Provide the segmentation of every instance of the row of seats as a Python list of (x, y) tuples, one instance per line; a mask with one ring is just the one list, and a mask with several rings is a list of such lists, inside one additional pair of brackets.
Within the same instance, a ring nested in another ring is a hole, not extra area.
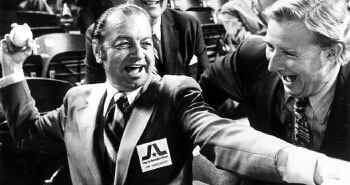
[(49, 33), (36, 38), (36, 42), (39, 47), (38, 50), (38, 55), (34, 55), (28, 58), (24, 63), (25, 76), (40, 77), (46, 77), (64, 80), (74, 83), (79, 82), (83, 79), (85, 71), (84, 59), (85, 55), (85, 37), (79, 34), (59, 33)]

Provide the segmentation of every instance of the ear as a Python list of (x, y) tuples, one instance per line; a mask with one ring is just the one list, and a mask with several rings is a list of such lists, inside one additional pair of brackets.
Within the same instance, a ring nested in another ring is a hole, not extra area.
[(97, 63), (102, 64), (103, 61), (106, 60), (106, 54), (102, 47), (95, 38), (93, 41), (92, 39), (92, 47), (93, 53), (95, 57)]
[(339, 43), (327, 49), (327, 59), (331, 61), (337, 61), (341, 56), (343, 52), (344, 48), (345, 47), (341, 44)]

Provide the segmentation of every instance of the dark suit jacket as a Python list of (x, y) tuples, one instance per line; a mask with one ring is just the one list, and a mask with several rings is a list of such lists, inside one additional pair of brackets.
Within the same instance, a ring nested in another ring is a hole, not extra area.
[[(161, 31), (162, 61), (162, 65), (158, 70), (160, 75), (169, 74), (179, 74), (191, 76), (197, 79), (204, 69), (210, 64), (206, 52), (206, 48), (200, 23), (192, 16), (183, 12), (171, 9), (167, 9), (162, 15), (161, 20)], [(91, 37), (93, 29), (93, 25), (91, 25), (86, 32), (86, 57), (85, 61), (87, 65), (86, 82), (88, 83), (105, 82), (105, 73), (102, 65), (97, 63), (92, 51), (91, 42)], [(197, 72), (192, 73), (192, 69), (190, 69), (190, 61), (194, 54), (198, 57)]]
[[(265, 44), (261, 38), (254, 38), (242, 44), (235, 53), (228, 54), (225, 58), (211, 65), (206, 72), (204, 72), (200, 83), (202, 87), (204, 96), (211, 105), (217, 106), (227, 98), (231, 98), (241, 103), (244, 108), (249, 119), (254, 127), (259, 130), (276, 136), (286, 140), (286, 126), (280, 121), (281, 99), (284, 93), (282, 83), (277, 74), (269, 72), (267, 68), (268, 62), (265, 56)], [(342, 66), (339, 74), (337, 78), (336, 90), (334, 99), (331, 105), (331, 110), (325, 135), (320, 151), (330, 156), (350, 161), (350, 74), (350, 65), (347, 64)]]
[[(126, 184), (178, 185), (183, 184), (192, 184), (191, 168), (192, 152), (193, 146), (199, 144), (202, 148), (202, 153), (217, 166), (241, 174), (269, 180), (281, 181), (283, 174), (279, 174), (276, 165), (276, 154), (281, 149), (291, 145), (256, 131), (241, 122), (221, 118), (212, 113), (212, 109), (204, 103), (199, 85), (191, 78), (187, 77), (165, 76), (161, 78), (155, 76), (150, 79), (148, 87), (144, 88), (141, 94), (133, 106), (146, 109), (154, 105), (153, 111), (146, 127), (137, 144), (138, 145), (165, 138), (168, 143), (172, 165), (142, 173), (136, 149), (133, 153), (126, 180)], [(11, 130), (17, 142), (23, 147), (30, 143), (37, 137), (49, 137), (61, 141), (66, 147), (71, 177), (73, 184), (96, 185), (105, 184), (106, 180), (103, 171), (103, 134), (103, 125), (98, 118), (101, 114), (103, 99), (106, 89), (104, 84), (94, 84), (75, 87), (68, 91), (61, 107), (44, 115), (40, 116), (35, 106), (27, 85), (24, 81), (0, 89), (0, 98), (5, 110)]]

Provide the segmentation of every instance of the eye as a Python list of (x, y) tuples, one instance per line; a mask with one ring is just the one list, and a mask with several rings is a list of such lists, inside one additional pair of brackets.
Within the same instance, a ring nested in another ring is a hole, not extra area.
[(112, 46), (113, 48), (118, 49), (126, 49), (131, 47), (131, 43), (127, 40), (119, 40), (121, 41), (116, 41)]
[(141, 44), (142, 48), (147, 49), (153, 48), (152, 47), (152, 43), (151, 39), (146, 39), (148, 40), (141, 41)]
[(297, 56), (295, 52), (293, 52), (286, 50), (282, 50), (282, 53), (287, 56), (290, 57), (296, 57)]

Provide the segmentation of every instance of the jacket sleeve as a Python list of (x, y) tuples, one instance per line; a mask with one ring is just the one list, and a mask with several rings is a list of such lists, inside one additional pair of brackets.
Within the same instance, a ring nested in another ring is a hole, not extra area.
[(43, 137), (47, 137), (51, 139), (56, 142), (52, 142), (53, 145), (60, 145), (54, 148), (61, 148), (63, 143), (63, 125), (65, 117), (65, 104), (59, 108), (50, 112), (46, 113), (45, 115), (41, 116), (35, 106), (35, 100), (31, 97), (29, 88), (25, 80), (20, 82), (15, 83), (0, 89), (0, 96), (1, 102), (3, 106), (5, 114), (10, 130), (11, 134), (14, 138), (17, 145), (21, 149), (30, 149), (30, 147), (37, 144), (38, 139), (42, 139)]
[(235, 51), (228, 54), (210, 65), (202, 75), (200, 79), (200, 84), (203, 90), (203, 94), (205, 99), (208, 103), (216, 108), (217, 106), (222, 104), (228, 97), (242, 104), (249, 97), (249, 93), (253, 93), (249, 89), (255, 82), (264, 77), (268, 73), (267, 66), (268, 62), (265, 56), (265, 44), (261, 37), (256, 36), (242, 43)]
[(168, 79), (169, 89), (171, 99), (175, 109), (175, 114), (184, 131), (186, 137), (188, 137), (194, 146), (198, 144), (201, 148), (201, 153), (211, 161), (219, 168), (257, 179), (268, 179), (271, 181), (282, 181), (276, 165), (276, 156), (279, 151), (284, 148), (291, 145), (277, 138), (262, 133), (253, 129), (249, 124), (247, 120), (233, 120), (221, 118), (215, 114), (213, 109), (208, 106), (204, 101), (199, 85), (193, 79), (186, 77), (173, 77), (173, 79)]

